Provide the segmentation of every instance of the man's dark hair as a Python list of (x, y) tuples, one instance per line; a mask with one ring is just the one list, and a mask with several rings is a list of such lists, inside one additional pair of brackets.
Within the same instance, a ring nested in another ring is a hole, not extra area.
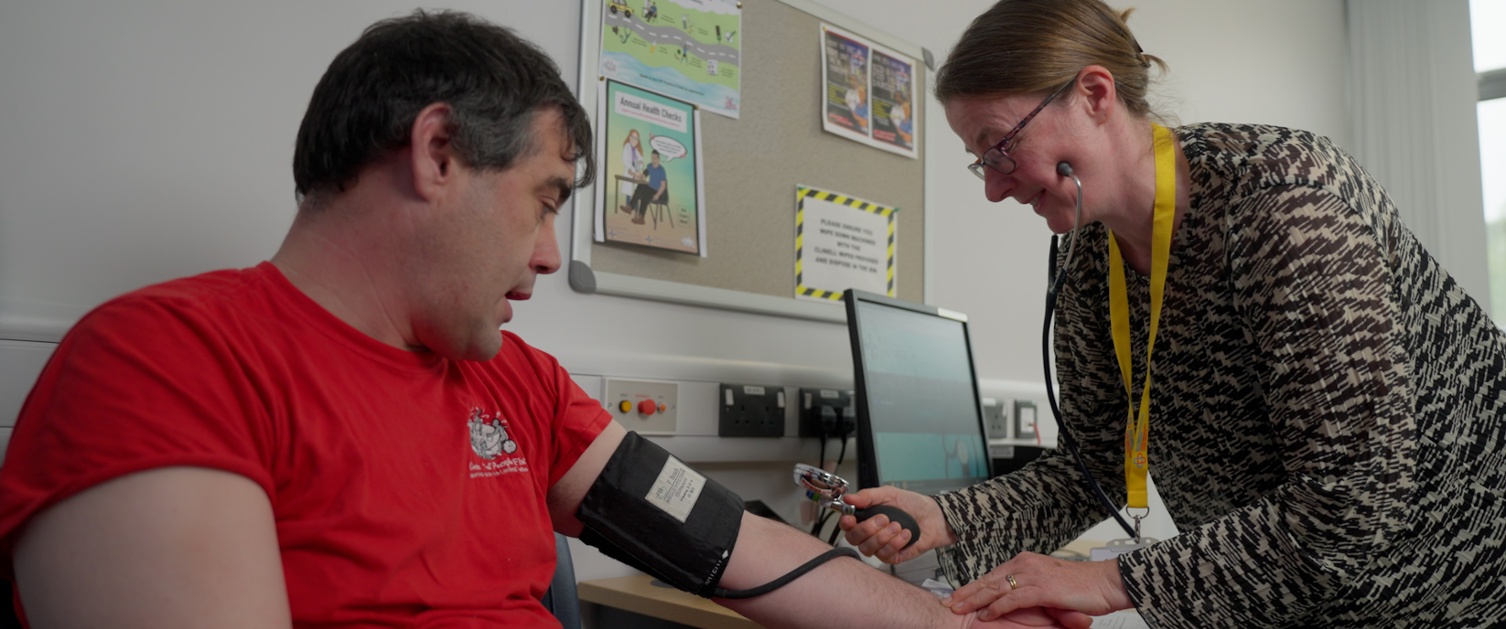
[(431, 104), (442, 101), (452, 107), (451, 131), (456, 152), (469, 167), (502, 171), (541, 145), (530, 127), (536, 115), (552, 107), (559, 112), (572, 149), (570, 158), (583, 164), (575, 187), (588, 186), (594, 177), (590, 128), (586, 113), (562, 79), (557, 66), (541, 49), (507, 29), (463, 13), (417, 11), (410, 15), (376, 22), (334, 59), (315, 88), (297, 136), (293, 165), (296, 192), (301, 200), (312, 196), (310, 206), (319, 206), (321, 196), (341, 192), (357, 178), (362, 169), (388, 151), (406, 148), (417, 113)]
[(656, 149), (651, 152), (652, 157), (653, 156), (660, 156), (660, 152)]

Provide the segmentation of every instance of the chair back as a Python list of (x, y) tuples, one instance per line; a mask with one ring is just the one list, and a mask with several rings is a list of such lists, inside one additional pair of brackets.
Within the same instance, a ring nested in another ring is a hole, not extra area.
[(582, 623), (575, 575), (567, 536), (556, 533), (557, 568), (550, 587), (541, 600), (544, 605), (562, 625), (563, 629), (582, 629)]

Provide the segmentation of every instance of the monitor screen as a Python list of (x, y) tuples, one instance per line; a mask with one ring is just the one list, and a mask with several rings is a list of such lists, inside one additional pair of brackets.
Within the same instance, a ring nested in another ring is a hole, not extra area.
[(858, 433), (858, 471), (860, 487), (890, 485), (929, 495), (964, 487), (989, 478), (991, 473), (965, 314), (850, 289), (844, 294), (855, 367)]

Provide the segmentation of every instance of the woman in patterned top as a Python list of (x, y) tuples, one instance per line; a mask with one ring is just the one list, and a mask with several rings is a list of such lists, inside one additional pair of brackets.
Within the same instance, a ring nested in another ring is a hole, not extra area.
[[(1059, 291), (1054, 345), (1065, 429), (1077, 440), (1088, 468), (1117, 506), (1135, 493), (1135, 469), (1147, 463), (1180, 535), (1104, 562), (1068, 562), (1044, 556), (1110, 515), (1090, 491), (1068, 451), (1057, 448), (1016, 473), (934, 498), (885, 487), (849, 495), (857, 507), (891, 503), (915, 515), (921, 526), (918, 541), (883, 518), (841, 521), (849, 541), (884, 560), (897, 563), (936, 547), (947, 576), (963, 586), (947, 601), (958, 613), (986, 606), (992, 615), (1031, 605), (1073, 609), (1096, 615), (1134, 606), (1152, 627), (1478, 627), (1506, 625), (1506, 338), (1404, 225), (1387, 194), (1353, 159), (1322, 136), (1278, 127), (1220, 124), (1159, 128), (1145, 100), (1149, 67), (1163, 62), (1142, 52), (1121, 15), (1098, 0), (1003, 0), (972, 23), (937, 76), (936, 92), (952, 128), (974, 155), (990, 202), (1011, 198), (1031, 206), (1057, 235), (1071, 232), (1057, 261), (1069, 275)], [(1149, 436), (1136, 430), (1147, 385)], [(1073, 217), (1078, 190), (1066, 171), (1082, 179), (1081, 218)]]

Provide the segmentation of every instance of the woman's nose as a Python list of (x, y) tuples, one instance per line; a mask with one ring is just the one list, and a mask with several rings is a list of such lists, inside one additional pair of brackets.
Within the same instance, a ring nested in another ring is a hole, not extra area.
[(999, 202), (1006, 198), (1008, 194), (1012, 189), (1014, 183), (1012, 175), (1006, 175), (998, 172), (992, 169), (985, 168), (985, 194), (987, 199), (991, 202)]

